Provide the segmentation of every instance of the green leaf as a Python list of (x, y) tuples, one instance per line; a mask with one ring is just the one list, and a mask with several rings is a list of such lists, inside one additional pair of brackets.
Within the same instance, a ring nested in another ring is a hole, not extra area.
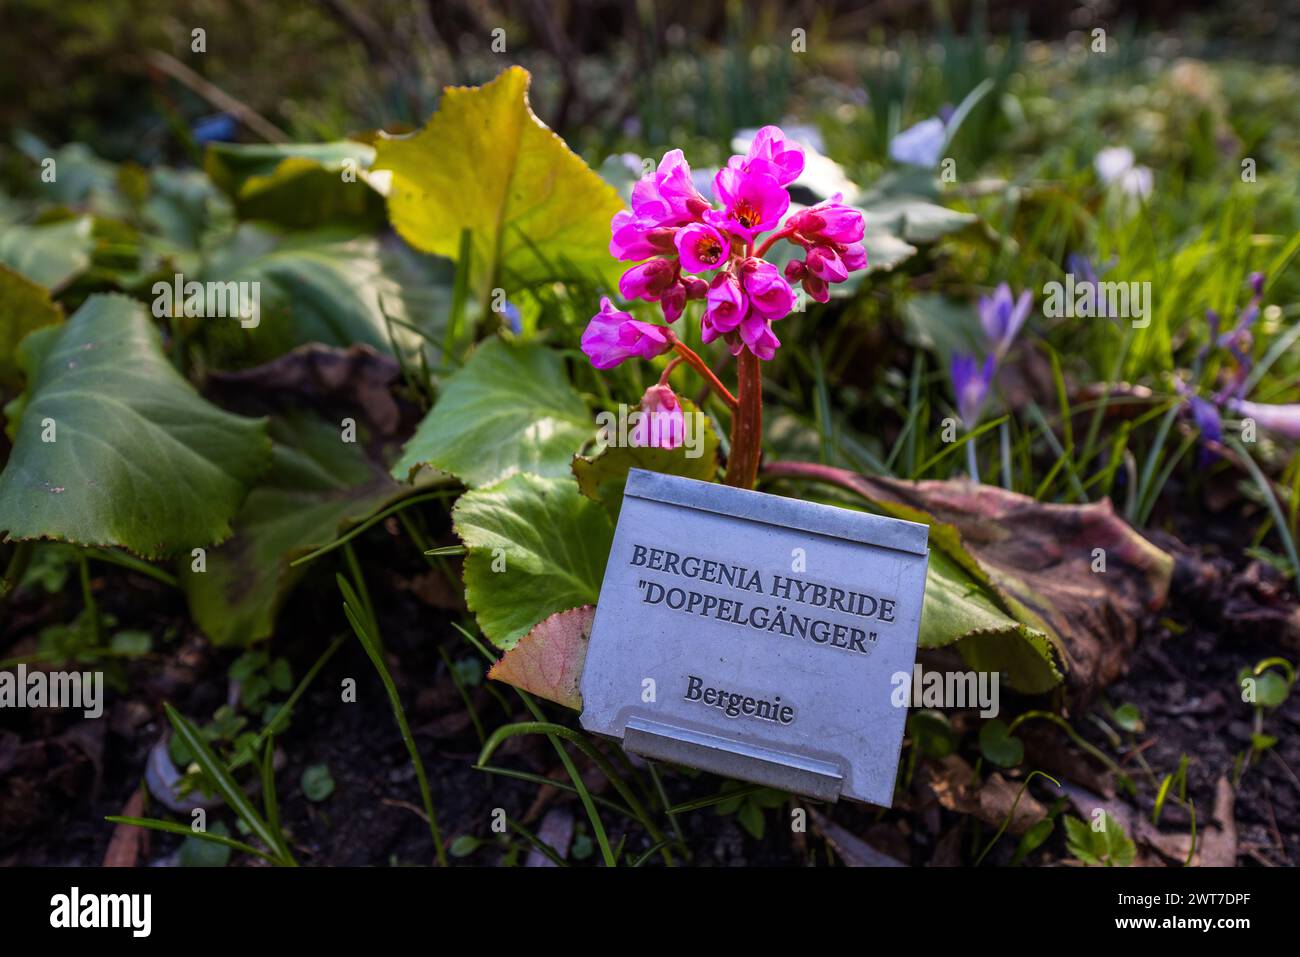
[(454, 858), (462, 858), (470, 856), (483, 844), (482, 840), (472, 835), (458, 835), (448, 846), (447, 853)]
[(920, 755), (931, 758), (943, 758), (955, 750), (958, 740), (958, 735), (945, 715), (940, 711), (929, 709), (919, 709), (909, 714), (906, 725), (908, 737)]
[(188, 555), (182, 558), (182, 581), (195, 622), (215, 644), (246, 646), (271, 636), (280, 607), (305, 570), (289, 566), (294, 559), (332, 541), (341, 530), (366, 518), (412, 490), (393, 481), (382, 468), (369, 460), (360, 444), (341, 442), (338, 428), (306, 414), (272, 418), (272, 465), (267, 475), (250, 493), (234, 520), (234, 537), (206, 555), (206, 571), (196, 572)]
[(297, 229), (344, 223), (362, 227), (379, 223), (384, 215), (383, 197), (370, 185), (368, 170), (375, 156), (374, 147), (353, 140), (322, 143), (254, 144), (213, 143), (208, 148), (203, 166), (210, 177), (235, 203), (240, 219), (265, 221)]
[(399, 234), (418, 249), (455, 258), (462, 229), (472, 231), (472, 280), (486, 302), (486, 291), (510, 277), (522, 283), (573, 277), (592, 270), (607, 271), (612, 267), (608, 246), (610, 219), (623, 205), (616, 191), (593, 171), (532, 113), (527, 97), (530, 75), (515, 65), (481, 88), (445, 88), (438, 109), (421, 131), (409, 137), (379, 139), (374, 169), (393, 171), (388, 200), (389, 217)]
[(320, 803), (332, 795), (335, 789), (335, 783), (331, 775), (327, 764), (322, 763), (309, 766), (304, 769), (301, 778), (301, 784), (304, 795), (310, 801)]
[[(191, 839), (223, 846), (265, 859), (273, 864), (278, 863), (274, 857), (255, 847), (228, 837), (223, 833), (214, 833), (217, 827), (207, 831), (196, 831), (190, 826), (162, 820), (134, 817), (108, 816), (104, 819), (109, 823), (129, 825), (185, 837), (187, 841)], [(223, 825), (221, 831), (226, 831)]]
[(568, 474), (572, 456), (595, 429), (581, 396), (570, 386), (559, 355), (537, 344), (512, 344), (496, 337), (480, 345), (462, 369), (450, 377), (438, 401), (407, 444), (392, 474), (405, 479), (423, 464), (453, 474), (470, 486), (484, 486), (521, 471), (554, 478)]
[(1131, 703), (1125, 703), (1114, 710), (1113, 717), (1117, 725), (1123, 730), (1135, 733), (1141, 732), (1144, 728), (1140, 711), (1136, 705)]
[(225, 867), (231, 856), (231, 847), (212, 840), (209, 837), (229, 837), (229, 832), (224, 822), (218, 821), (213, 823), (204, 837), (192, 835), (183, 842), (179, 852), (179, 861), (182, 867)]
[(236, 319), (188, 319), (216, 348), (215, 364), (226, 365), (265, 362), (310, 341), (344, 348), (362, 342), (382, 353), (391, 353), (393, 340), (403, 351), (413, 353), (422, 339), (406, 326), (413, 325), (437, 339), (451, 299), (451, 271), (432, 263), (414, 265), (398, 256), (381, 251), (379, 240), (371, 237), (351, 237), (336, 231), (319, 231), (279, 236), (256, 225), (244, 224), (203, 263), (201, 281), (259, 283), (259, 324), (244, 329)]
[(1011, 860), (1011, 865), (1019, 864), (1026, 857), (1043, 844), (1050, 836), (1054, 829), (1055, 823), (1053, 819), (1048, 817), (1031, 826), (1023, 835)]
[(1077, 858), (1086, 864), (1094, 866), (1131, 866), (1136, 856), (1136, 846), (1118, 822), (1108, 812), (1104, 812), (1101, 830), (1095, 830), (1089, 823), (1070, 815), (1063, 819), (1067, 836), (1067, 849)]
[(258, 813), (223, 763), (212, 751), (197, 727), (182, 715), (169, 703), (164, 703), (165, 712), (176, 734), (226, 802), (249, 828), (271, 851), (278, 859), (279, 863), (294, 865), (293, 858), (278, 836)]
[(61, 307), (52, 301), (48, 289), (0, 263), (0, 390), (17, 388), (21, 383), (21, 368), (17, 349), (27, 334), (38, 328), (54, 325), (62, 321), (63, 315)]
[(1256, 704), (1263, 707), (1275, 708), (1281, 705), (1289, 696), (1290, 685), (1282, 676), (1273, 671), (1265, 671), (1256, 678)]
[(692, 452), (685, 444), (674, 449), (620, 445), (607, 446), (593, 457), (574, 455), (571, 467), (580, 489), (587, 497), (613, 505), (615, 515), (630, 468), (638, 468), (705, 481), (714, 481), (717, 475), (719, 440), (711, 422), (690, 399), (679, 398), (688, 429), (696, 427), (690, 423), (698, 423), (698, 443)]
[(265, 422), (228, 414), (202, 399), (164, 357), (158, 333), (140, 304), (122, 296), (93, 296), (57, 331), (29, 385), (29, 399), (18, 426), (13, 452), (0, 479), (0, 525), (13, 539), (50, 538), (83, 545), (121, 546), (148, 559), (223, 540), (231, 533), (230, 523), (250, 484), (266, 466), (270, 451)]
[(993, 719), (985, 722), (981, 728), (979, 738), (981, 752), (986, 759), (1002, 767), (1015, 767), (1023, 761), (1024, 747), (1020, 740), (1010, 735), (1008, 725), (1000, 719)]
[(982, 583), (945, 551), (931, 547), (918, 645), (928, 648), (943, 647), (955, 642), (971, 669), (1006, 673), (1009, 683), (1021, 690), (1032, 693), (1042, 693), (1061, 682), (1055, 664), (1057, 651), (1044, 633), (1020, 622), (1004, 611)]
[(469, 550), (464, 566), (467, 602), (484, 634), (497, 646), (509, 650), (538, 622), (554, 613), (596, 602), (613, 538), (613, 526), (605, 509), (581, 494), (575, 482), (521, 473), (490, 487), (473, 490), (460, 497), (453, 511), (453, 525)]
[(92, 243), (92, 221), (90, 217), (81, 217), (53, 223), (29, 226), (11, 226), (0, 232), (0, 265), (5, 265), (41, 286), (57, 291), (90, 266)]

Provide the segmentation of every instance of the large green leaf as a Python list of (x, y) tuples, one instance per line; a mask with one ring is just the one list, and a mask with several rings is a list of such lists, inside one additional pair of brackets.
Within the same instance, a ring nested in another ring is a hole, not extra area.
[(90, 266), (92, 244), (92, 221), (89, 216), (45, 224), (28, 226), (9, 226), (0, 232), (0, 263), (41, 285), (57, 291)]
[(234, 520), (234, 537), (207, 553), (205, 571), (195, 572), (190, 558), (182, 558), (182, 578), (194, 620), (217, 645), (245, 645), (271, 636), (280, 606), (304, 570), (289, 567), (293, 559), (333, 540), (345, 526), (361, 521), (412, 489), (395, 483), (382, 467), (370, 461), (359, 444), (341, 442), (339, 427), (305, 415), (272, 418), (273, 463), (266, 477), (253, 489)]
[(406, 446), (392, 473), (407, 478), (418, 466), (426, 465), (455, 475), (471, 486), (483, 486), (520, 471), (546, 476), (566, 476), (572, 456), (595, 429), (584, 402), (569, 383), (559, 356), (553, 351), (532, 343), (510, 343), (495, 337), (481, 344), (462, 369), (450, 378), (440, 398)]
[[(81, 544), (118, 545), (151, 559), (223, 539), (251, 481), (266, 467), (270, 451), (265, 422), (231, 415), (203, 400), (165, 358), (157, 332), (142, 305), (123, 296), (92, 296), (58, 331), (28, 383), (29, 398), (18, 426), (14, 449), (0, 480), (0, 525), (13, 539), (48, 538)], [(52, 425), (54, 441), (43, 441)]]
[(208, 147), (204, 166), (211, 179), (234, 200), (241, 219), (262, 220), (293, 228), (306, 228), (338, 223), (368, 226), (383, 221), (383, 197), (371, 187), (368, 170), (375, 153), (373, 147), (360, 142), (340, 141), (323, 143), (268, 144), (213, 144)]
[(279, 236), (268, 230), (246, 224), (205, 262), (201, 279), (214, 282), (243, 281), (260, 283), (260, 322), (246, 329), (237, 320), (197, 320), (215, 346), (218, 364), (249, 364), (271, 359), (310, 341), (344, 348), (360, 342), (388, 354), (394, 341), (402, 350), (414, 350), (421, 338), (406, 326), (414, 325), (435, 336), (451, 298), (451, 270), (438, 273), (435, 266), (416, 274), (400, 256), (383, 251), (378, 240), (325, 231)]
[(613, 525), (603, 507), (582, 495), (573, 479), (546, 478), (520, 473), (490, 487), (472, 490), (459, 499), (453, 513), (454, 528), (469, 550), (464, 567), (467, 602), (484, 634), (496, 645), (507, 650), (548, 615), (596, 602), (612, 542)]
[(27, 334), (35, 329), (59, 323), (62, 318), (62, 309), (53, 302), (47, 289), (5, 266), (0, 264), (0, 391), (18, 386), (20, 377), (17, 352), (19, 344)]
[(409, 137), (379, 139), (374, 169), (393, 171), (388, 198), (389, 215), (397, 231), (419, 250), (456, 257), (463, 229), (472, 231), (472, 280), (486, 302), (488, 289), (510, 277), (524, 283), (566, 277), (611, 267), (608, 246), (610, 219), (623, 205), (615, 190), (595, 173), (534, 115), (528, 103), (529, 73), (516, 65), (482, 87), (445, 89), (438, 110), (421, 131)]

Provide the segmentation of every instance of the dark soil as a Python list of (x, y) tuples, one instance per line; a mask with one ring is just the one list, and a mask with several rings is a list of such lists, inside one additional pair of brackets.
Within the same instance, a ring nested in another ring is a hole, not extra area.
[[(214, 649), (190, 627), (180, 594), (120, 568), (96, 564), (94, 589), (102, 610), (117, 616), (119, 628), (144, 628), (155, 636), (154, 654), (121, 667), (102, 721), (85, 721), (79, 713), (0, 711), (0, 865), (100, 864), (115, 829), (103, 817), (120, 812), (142, 780), (148, 750), (165, 733), (164, 700), (202, 724), (229, 695), (226, 671), (239, 649)], [(1133, 741), (1157, 779), (1189, 759), (1187, 790), (1207, 828), (1218, 779), (1228, 777), (1250, 742), (1252, 712), (1236, 688), (1240, 669), (1282, 652), (1280, 622), (1296, 611), (1273, 575), (1257, 564), (1216, 558), (1210, 566), (1186, 555), (1169, 606), (1144, 629), (1127, 675), (1104, 693), (1110, 704), (1137, 704), (1146, 725)], [(529, 846), (517, 837), (493, 833), (494, 810), (563, 845), (575, 833), (571, 859), (598, 864), (582, 805), (570, 793), (474, 769), (482, 742), (447, 664), (482, 659), (450, 623), (464, 612), (443, 607), (457, 592), (426, 578), (428, 569), (393, 526), (371, 530), (359, 552), (378, 614), (389, 663), (424, 760), (444, 841), (472, 834), (482, 842), (457, 864), (523, 863)], [(300, 862), (315, 865), (431, 864), (435, 856), (414, 773), (380, 681), (356, 640), (349, 636), (300, 702), (278, 743), (283, 763), (277, 776), (281, 813)], [(884, 854), (911, 865), (971, 863), (997, 828), (937, 805), (922, 765), (908, 770), (905, 757), (902, 789), (891, 811), (849, 804), (819, 808), (797, 799), (763, 811), (763, 837), (748, 834), (738, 816), (706, 808), (677, 815), (693, 863), (712, 866), (838, 864), (822, 835), (829, 820)], [(1280, 742), (1242, 773), (1235, 804), (1239, 864), (1292, 864), (1300, 860), (1300, 695), (1293, 695), (1264, 725)], [(289, 658), (297, 682), (340, 631), (339, 605), (325, 561), (286, 605), (274, 651)], [(0, 659), (29, 654), (40, 627), (76, 616), (78, 599), (29, 593), (20, 594), (0, 628)], [(1115, 783), (1048, 724), (1026, 729), (1029, 768), (1039, 759), (1110, 800)], [(539, 734), (510, 738), (491, 759), (492, 765), (568, 781), (550, 742)], [(532, 719), (512, 689), (483, 681), (465, 691), (486, 734), (509, 722)], [(1071, 723), (1083, 736), (1117, 758), (1137, 783), (1137, 806), (1149, 819), (1156, 789), (1128, 743), (1116, 750), (1086, 714), (1072, 714)], [(712, 776), (664, 768), (662, 780), (673, 804), (717, 794), (724, 782)], [(606, 811), (610, 842), (634, 860), (653, 845), (640, 825)], [(300, 784), (304, 768), (324, 763), (336, 784), (332, 795), (317, 804), (307, 799)], [(181, 839), (153, 832), (138, 864), (173, 863)], [(979, 760), (974, 717), (955, 713), (962, 754), (973, 767)], [(1059, 827), (1026, 864), (1047, 865), (1069, 861)], [(617, 798), (599, 773), (571, 750), (593, 792)], [(1160, 824), (1168, 832), (1187, 831), (1188, 815), (1170, 802)], [(1017, 843), (1008, 835), (990, 852), (989, 863), (1007, 863)], [(1003, 696), (1004, 713), (1058, 704)], [(804, 833), (789, 827), (794, 806), (817, 810)], [(1040, 778), (1029, 789), (1047, 807), (1059, 794)], [(549, 719), (576, 724), (572, 715), (546, 705)], [(347, 678), (356, 680), (356, 703), (341, 700)], [(219, 809), (211, 814), (235, 831), (234, 815)], [(652, 789), (644, 764), (632, 776)], [(171, 816), (150, 800), (145, 815)], [(628, 767), (616, 748), (606, 748), (615, 762)]]

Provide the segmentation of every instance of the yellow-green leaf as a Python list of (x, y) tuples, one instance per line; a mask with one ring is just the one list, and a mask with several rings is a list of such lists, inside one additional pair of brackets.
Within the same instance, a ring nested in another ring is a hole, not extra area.
[(463, 229), (472, 234), (471, 275), (481, 293), (511, 277), (522, 282), (561, 278), (610, 266), (608, 243), (610, 219), (623, 205), (617, 193), (531, 112), (527, 95), (531, 75), (516, 65), (481, 87), (445, 89), (439, 108), (422, 130), (406, 138), (380, 138), (374, 168), (393, 172), (388, 198), (389, 215), (397, 231), (417, 249), (449, 257), (456, 257)]

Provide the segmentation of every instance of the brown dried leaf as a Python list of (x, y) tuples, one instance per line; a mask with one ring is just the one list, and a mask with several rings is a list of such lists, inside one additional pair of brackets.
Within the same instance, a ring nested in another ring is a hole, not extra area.
[(1023, 783), (1009, 781), (997, 772), (993, 772), (982, 782), (978, 781), (971, 766), (958, 755), (952, 754), (929, 765), (927, 769), (929, 788), (941, 805), (948, 810), (974, 816), (984, 823), (997, 828), (1011, 815), (1008, 831), (1019, 836), (1047, 816), (1046, 808), (1026, 790), (1016, 799)]
[[(103, 860), (103, 867), (135, 867), (141, 854), (146, 849), (148, 833), (147, 829), (131, 825), (119, 824), (115, 827)], [(136, 787), (122, 809), (120, 816), (138, 818), (143, 816), (145, 797), (145, 789)]]
[(299, 347), (272, 361), (241, 371), (213, 371), (209, 376), (207, 392), (224, 403), (226, 399), (237, 405), (253, 398), (277, 406), (290, 396), (318, 406), (332, 406), (340, 402), (359, 409), (363, 417), (383, 437), (393, 436), (400, 421), (400, 410), (389, 389), (400, 376), (400, 369), (394, 358), (379, 353), (368, 345), (355, 344), (345, 349), (313, 343)]
[(809, 817), (817, 830), (848, 867), (902, 867), (906, 865), (892, 857), (877, 850), (864, 841), (815, 810), (809, 808)]
[[(1140, 620), (1165, 605), (1174, 566), (1173, 558), (1140, 535), (1116, 515), (1108, 499), (1084, 505), (1048, 504), (998, 487), (961, 480), (909, 482), (796, 463), (778, 463), (772, 473), (830, 481), (854, 491), (898, 517), (931, 522), (931, 547), (942, 549), (966, 568), (972, 559), (1012, 615), (1024, 623), (1048, 632), (1065, 656), (1068, 666), (1066, 688), (1076, 702), (1085, 702), (1120, 674), (1135, 643)], [(1092, 571), (1098, 548), (1104, 551), (1105, 572)]]

